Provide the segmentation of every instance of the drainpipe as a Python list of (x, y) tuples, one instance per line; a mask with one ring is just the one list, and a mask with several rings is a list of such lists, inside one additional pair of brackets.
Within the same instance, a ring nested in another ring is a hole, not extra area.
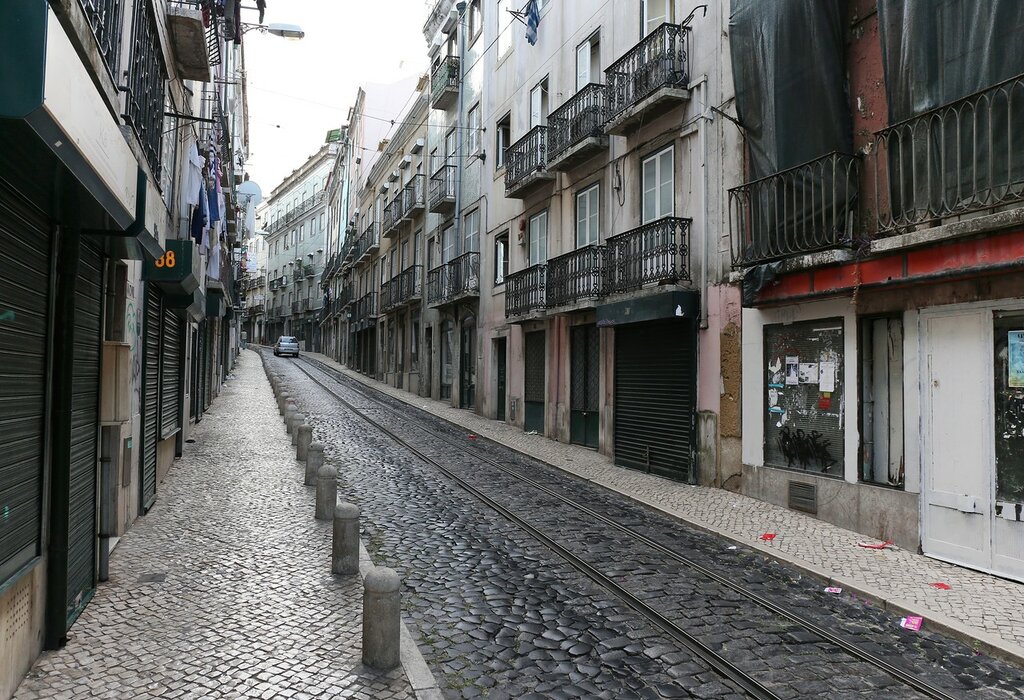
[(461, 209), (463, 170), (466, 161), (463, 152), (464, 143), (463, 124), (463, 117), (465, 93), (466, 13), (466, 0), (461, 0), (455, 5), (459, 15), (459, 52), (459, 91), (456, 121), (456, 183), (454, 221), (457, 253), (461, 255), (464, 251), (462, 249)]

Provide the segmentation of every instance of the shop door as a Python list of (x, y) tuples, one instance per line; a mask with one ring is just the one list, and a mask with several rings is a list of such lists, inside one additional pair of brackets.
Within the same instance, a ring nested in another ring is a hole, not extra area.
[(161, 400), (160, 421), (160, 440), (166, 439), (176, 434), (181, 427), (182, 404), (181, 399), (183, 384), (183, 337), (182, 322), (171, 309), (165, 309), (163, 313), (164, 319), (160, 372), (161, 376), (160, 396)]
[[(4, 514), (4, 525), (0, 530), (0, 586), (38, 554), (40, 537), (46, 394), (51, 232), (46, 215), (30, 203), (4, 179), (0, 177), (0, 411), (4, 448), (0, 453), (0, 504), (10, 505)], [(0, 163), (7, 163), (1, 152)]]
[(922, 548), (926, 554), (974, 568), (989, 569), (991, 560), (990, 477), (989, 440), (993, 427), (990, 415), (980, 401), (965, 401), (964, 397), (979, 396), (979, 387), (989, 387), (989, 352), (984, 341), (989, 335), (989, 318), (978, 310), (923, 316), (924, 430), (924, 449)]
[(73, 341), (74, 357), (72, 381), (71, 432), (69, 474), (67, 585), (66, 598), (67, 628), (71, 625), (92, 596), (96, 581), (98, 439), (99, 435), (99, 395), (103, 268), (103, 257), (93, 248), (84, 242), (81, 246), (75, 292), (75, 315)]
[(693, 477), (696, 394), (696, 332), (692, 320), (670, 320), (620, 326), (615, 329), (615, 412), (614, 445), (616, 464), (680, 480), (689, 480)]
[(142, 423), (141, 476), (140, 500), (142, 511), (147, 512), (154, 502), (156, 497), (156, 474), (157, 454), (160, 371), (160, 342), (162, 319), (162, 309), (161, 294), (157, 288), (151, 284), (147, 284), (145, 299), (143, 388)]
[(993, 325), (994, 345), (994, 371), (995, 506), (992, 523), (993, 568), (999, 573), (1024, 581), (1024, 312), (1004, 313), (996, 312)]
[(546, 347), (544, 331), (525, 333), (525, 348), (524, 431), (544, 434), (545, 416), (545, 377)]
[(507, 346), (507, 342), (505, 338), (501, 338), (494, 341), (495, 349), (496, 371), (496, 398), (497, 404), (496, 419), (500, 421), (506, 421), (507, 387), (507, 363), (506, 358)]
[(475, 358), (475, 320), (466, 318), (461, 325), (460, 360), (460, 407), (470, 409), (475, 406), (475, 371), (476, 367)]
[(599, 373), (600, 347), (598, 327), (594, 324), (571, 327), (570, 341), (571, 363), (570, 371), (571, 387), (570, 439), (572, 443), (594, 448), (598, 448), (599, 432)]

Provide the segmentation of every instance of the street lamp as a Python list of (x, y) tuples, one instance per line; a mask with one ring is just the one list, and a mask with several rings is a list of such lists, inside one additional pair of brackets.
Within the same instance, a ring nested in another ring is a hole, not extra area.
[(249, 23), (241, 23), (243, 34), (254, 29), (262, 33), (267, 33), (287, 39), (292, 40), (300, 40), (304, 37), (305, 33), (299, 25), (283, 23), (274, 23), (266, 25)]

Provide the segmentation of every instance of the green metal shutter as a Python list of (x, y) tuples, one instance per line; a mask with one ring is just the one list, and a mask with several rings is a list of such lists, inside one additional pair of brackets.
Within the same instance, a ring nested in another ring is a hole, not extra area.
[(163, 313), (164, 318), (160, 374), (161, 378), (160, 393), (160, 439), (165, 439), (171, 436), (181, 428), (181, 403), (180, 399), (182, 384), (182, 339), (181, 320), (169, 309), (165, 309)]
[(620, 465), (678, 479), (689, 480), (693, 473), (696, 397), (696, 333), (693, 322), (688, 320), (672, 320), (618, 326), (615, 331), (615, 462)]
[(156, 498), (156, 475), (158, 427), (160, 348), (162, 309), (161, 292), (153, 285), (148, 283), (146, 292), (145, 313), (143, 386), (141, 472), (141, 503), (143, 511), (149, 510)]
[(41, 518), (43, 450), (46, 401), (47, 334), (50, 280), (51, 232), (46, 214), (35, 207), (6, 181), (0, 178), (0, 431), (4, 444), (0, 454), (0, 585), (38, 554)]
[(103, 259), (99, 252), (83, 241), (81, 246), (78, 273), (75, 286), (74, 359), (72, 379), (71, 434), (69, 469), (67, 619), (69, 627), (89, 600), (95, 587), (98, 442)]
[(545, 374), (546, 352), (546, 338), (544, 330), (525, 333), (524, 412), (524, 431), (543, 433), (545, 421), (545, 399), (546, 381)]

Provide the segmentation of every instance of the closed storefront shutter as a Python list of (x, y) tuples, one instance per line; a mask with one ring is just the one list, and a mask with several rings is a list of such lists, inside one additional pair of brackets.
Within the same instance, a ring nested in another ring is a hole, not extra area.
[(181, 360), (182, 346), (182, 322), (170, 309), (164, 309), (164, 319), (160, 374), (161, 378), (160, 395), (160, 439), (167, 439), (181, 428), (181, 414), (182, 364)]
[(524, 431), (543, 433), (545, 425), (545, 391), (546, 383), (545, 374), (546, 350), (545, 333), (541, 331), (525, 333), (525, 356), (524, 401), (525, 408), (524, 423)]
[(103, 257), (87, 243), (82, 243), (75, 292), (74, 361), (72, 376), (71, 430), (69, 486), (67, 607), (69, 627), (90, 597), (95, 586), (97, 482), (97, 453), (99, 422), (98, 410), (99, 396)]
[(148, 510), (154, 501), (156, 494), (156, 473), (157, 453), (160, 365), (160, 342), (162, 319), (162, 303), (160, 291), (151, 284), (147, 285), (145, 311), (143, 390), (143, 414), (141, 464), (142, 479), (141, 486), (141, 501), (143, 511)]
[(0, 433), (3, 437), (3, 448), (0, 452), (0, 545), (0, 585), (38, 554), (40, 533), (48, 323), (51, 233), (46, 216), (17, 192), (10, 183), (0, 178)]
[(691, 479), (693, 466), (696, 398), (696, 334), (692, 320), (670, 320), (626, 325), (615, 328), (615, 418), (614, 439), (616, 464), (676, 479), (687, 480)]

